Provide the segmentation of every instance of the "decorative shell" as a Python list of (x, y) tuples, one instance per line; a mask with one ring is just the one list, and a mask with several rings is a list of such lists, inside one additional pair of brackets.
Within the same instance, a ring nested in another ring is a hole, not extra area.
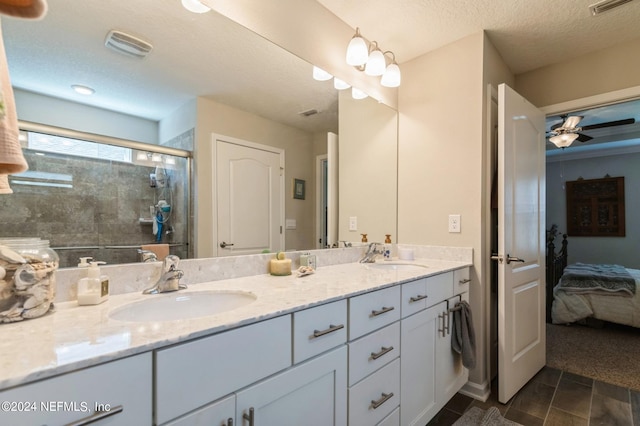
[(13, 250), (6, 246), (0, 244), (0, 259), (3, 259), (12, 263), (18, 263), (22, 264), (27, 263), (25, 259), (19, 254)]

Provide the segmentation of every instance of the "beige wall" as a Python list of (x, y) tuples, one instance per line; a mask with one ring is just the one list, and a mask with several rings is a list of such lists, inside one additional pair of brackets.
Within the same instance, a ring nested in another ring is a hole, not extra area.
[(516, 76), (515, 89), (536, 106), (541, 107), (623, 89), (640, 85), (640, 38), (607, 49), (594, 52), (569, 61), (544, 67)]
[[(194, 161), (194, 170), (196, 178), (195, 198), (196, 248), (196, 257), (212, 257), (217, 239), (213, 225), (212, 174), (212, 134), (219, 134), (257, 143), (285, 149), (285, 219), (296, 219), (297, 230), (285, 230), (285, 248), (314, 248), (314, 224), (315, 186), (313, 140), (312, 134), (203, 98), (197, 98), (197, 120), (195, 136)], [(292, 182), (294, 178), (306, 180), (306, 200), (293, 199)]]
[[(368, 234), (368, 241), (384, 243), (386, 233), (391, 235), (392, 241), (396, 242), (397, 154), (397, 132), (398, 118), (395, 110), (370, 98), (359, 100), (352, 99), (350, 91), (341, 91), (339, 98), (339, 161), (339, 198), (338, 241), (360, 242), (362, 233)], [(349, 217), (357, 217), (358, 228), (355, 232), (349, 230)]]

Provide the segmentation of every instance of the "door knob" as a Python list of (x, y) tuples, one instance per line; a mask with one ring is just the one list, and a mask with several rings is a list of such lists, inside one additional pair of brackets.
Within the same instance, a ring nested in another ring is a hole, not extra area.
[(513, 257), (508, 254), (507, 253), (507, 258), (506, 263), (509, 264), (512, 262), (520, 262), (524, 263), (525, 261), (526, 260), (517, 257)]
[(233, 246), (235, 244), (231, 243), (227, 243), (223, 241), (223, 242), (218, 245), (222, 248), (225, 248), (229, 246)]

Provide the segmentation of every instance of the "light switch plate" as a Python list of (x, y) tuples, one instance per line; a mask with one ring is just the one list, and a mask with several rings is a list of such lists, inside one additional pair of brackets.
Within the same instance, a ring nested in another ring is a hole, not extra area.
[(351, 217), (349, 217), (349, 231), (357, 231), (357, 217), (353, 216)]
[(460, 233), (461, 231), (461, 216), (458, 214), (452, 214), (450, 215), (449, 216), (448, 225), (448, 229), (449, 233)]

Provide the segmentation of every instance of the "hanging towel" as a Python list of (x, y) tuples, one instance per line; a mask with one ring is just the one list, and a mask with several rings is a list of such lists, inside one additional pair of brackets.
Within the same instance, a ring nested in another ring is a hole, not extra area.
[(40, 19), (46, 14), (47, 8), (47, 4), (46, 0), (0, 0), (0, 13), (19, 18), (36, 19)]
[[(9, 194), (13, 192), (9, 185), (8, 175), (28, 170), (28, 166), (23, 154), (19, 139), (18, 123), (13, 90), (11, 84), (8, 66), (2, 33), (2, 29), (0, 24), (0, 194)], [(37, 19), (42, 18), (47, 10), (46, 0), (0, 0), (0, 14), (22, 18)]]
[(2, 35), (0, 26), (0, 194), (8, 194), (12, 193), (8, 180), (8, 175), (25, 171), (28, 167), (23, 155), (18, 136), (19, 136), (17, 118), (13, 93), (8, 68)]
[(472, 316), (470, 306), (467, 301), (460, 301), (452, 310), (453, 317), (452, 324), (452, 333), (451, 344), (454, 351), (461, 354), (463, 366), (469, 369), (474, 368), (476, 363), (475, 332), (474, 332)]

